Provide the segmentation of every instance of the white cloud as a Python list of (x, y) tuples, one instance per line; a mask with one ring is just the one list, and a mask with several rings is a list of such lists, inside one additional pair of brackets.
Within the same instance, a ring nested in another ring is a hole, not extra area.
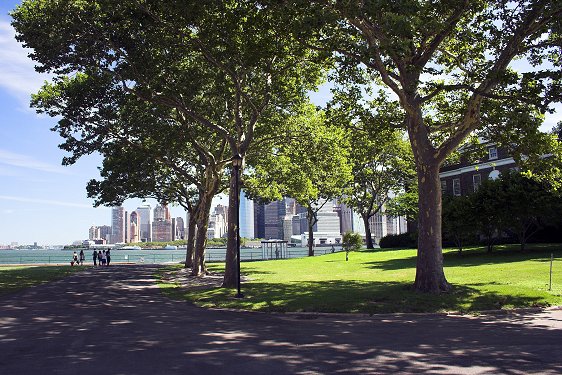
[[(93, 207), (92, 205), (77, 203), (68, 202), (52, 200), (21, 197), (0, 195), (0, 200), (28, 203), (38, 204), (60, 206), (78, 208), (83, 208), (92, 209)], [(99, 207), (102, 209), (107, 209), (109, 208), (103, 207)]]
[[(62, 174), (67, 175), (71, 174), (70, 171), (61, 166), (53, 165), (43, 162), (32, 157), (27, 155), (15, 153), (8, 151), (0, 149), (0, 167), (2, 167), (2, 164), (13, 167), (31, 169), (43, 172), (52, 173)], [(0, 173), (2, 170), (0, 168)]]
[(35, 64), (28, 56), (32, 49), (24, 48), (15, 38), (15, 31), (8, 21), (0, 20), (0, 52), (0, 82), (0, 86), (7, 90), (8, 93), (17, 98), (26, 109), (29, 106), (30, 94), (37, 92), (45, 80), (49, 80), (50, 76), (46, 74), (39, 74), (34, 69)]

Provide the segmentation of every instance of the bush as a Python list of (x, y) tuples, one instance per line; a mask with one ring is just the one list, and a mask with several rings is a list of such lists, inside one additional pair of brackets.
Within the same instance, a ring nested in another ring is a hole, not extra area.
[(404, 234), (392, 235), (383, 236), (379, 242), (379, 246), (382, 248), (417, 248), (417, 233), (402, 233)]
[(342, 247), (346, 254), (346, 261), (348, 261), (349, 252), (353, 251), (357, 251), (361, 249), (363, 242), (362, 237), (359, 233), (351, 232), (351, 231), (343, 234), (342, 241)]

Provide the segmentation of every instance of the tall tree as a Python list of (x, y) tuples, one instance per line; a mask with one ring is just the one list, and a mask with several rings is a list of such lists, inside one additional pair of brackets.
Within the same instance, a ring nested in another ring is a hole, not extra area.
[(381, 211), (383, 207), (395, 193), (402, 192), (406, 183), (415, 176), (413, 158), (404, 134), (400, 129), (403, 124), (403, 116), (396, 102), (389, 101), (384, 93), (380, 92), (376, 98), (366, 103), (361, 98), (361, 88), (348, 86), (348, 90), (341, 91), (337, 89), (333, 90), (335, 95), (329, 106), (328, 115), (332, 123), (339, 123), (346, 131), (346, 135), (353, 146), (349, 158), (352, 169), (353, 180), (341, 200), (361, 215), (365, 226), (366, 244), (369, 250), (374, 248), (369, 222), (370, 218)]
[[(313, 52), (296, 41), (293, 36), (279, 32), (284, 26), (281, 19), (254, 2), (237, 0), (186, 1), (174, 0), (152, 2), (129, 0), (116, 2), (109, 0), (95, 0), (89, 1), (25, 0), (12, 14), (18, 40), (34, 50), (30, 56), (39, 63), (36, 70), (55, 74), (53, 90), (61, 89), (55, 84), (64, 80), (76, 83), (75, 71), (81, 73), (93, 84), (67, 91), (67, 95), (83, 101), (79, 109), (83, 117), (68, 122), (69, 111), (64, 112), (61, 127), (67, 127), (61, 134), (77, 144), (93, 137), (104, 143), (103, 134), (93, 135), (92, 126), (105, 121), (119, 121), (118, 117), (109, 120), (100, 104), (118, 113), (124, 101), (138, 100), (154, 107), (159, 106), (169, 108), (186, 133), (198, 132), (202, 127), (225, 140), (229, 150), (229, 158), (217, 161), (217, 165), (223, 165), (237, 154), (245, 158), (256, 138), (267, 133), (268, 119), (278, 116), (281, 110), (301, 101), (308, 89), (315, 86), (321, 71), (322, 53)], [(231, 167), (229, 207), (229, 235), (224, 286), (236, 286), (235, 224), (238, 213), (234, 207), (239, 193), (235, 188), (236, 175)], [(84, 154), (75, 150), (74, 155), (78, 157)], [(93, 145), (88, 151), (96, 151)]]
[(283, 141), (272, 143), (268, 153), (261, 154), (259, 159), (252, 163), (253, 167), (245, 181), (245, 185), (251, 194), (269, 200), (275, 200), (284, 197), (292, 197), (307, 210), (309, 257), (314, 255), (314, 242), (313, 227), (318, 222), (317, 212), (336, 198), (341, 196), (345, 187), (351, 180), (351, 169), (348, 162), (349, 144), (343, 129), (326, 124), (324, 114), (310, 105), (302, 107), (300, 112), (294, 115), (283, 127), (285, 134)]
[[(419, 187), (418, 254), (414, 286), (417, 291), (437, 293), (448, 291), (451, 287), (444, 274), (441, 238), (441, 194), (439, 182), (439, 170), (444, 161), (472, 133), (483, 126), (481, 119), (483, 105), (488, 101), (521, 101), (538, 106), (544, 112), (551, 102), (560, 100), (560, 55), (562, 2), (558, 0), (486, 1), (455, 0), (431, 1), (335, 1), (320, 0), (312, 2), (317, 6), (307, 11), (309, 18), (288, 14), (298, 35), (317, 34), (323, 41), (310, 47), (324, 50), (329, 48), (342, 58), (342, 64), (361, 64), (371, 72), (395, 94), (406, 113), (406, 126), (415, 160)], [(531, 67), (527, 72), (515, 71), (512, 62), (524, 57)], [(300, 15), (304, 2), (296, 0), (287, 3), (294, 6), (286, 9), (296, 9)]]

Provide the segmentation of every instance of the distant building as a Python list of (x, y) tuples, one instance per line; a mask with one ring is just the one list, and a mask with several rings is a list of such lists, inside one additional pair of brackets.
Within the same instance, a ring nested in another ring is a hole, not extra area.
[(132, 211), (129, 217), (130, 224), (129, 225), (129, 242), (135, 243), (140, 242), (140, 231), (141, 219), (139, 213), (135, 211)]
[(101, 238), (100, 236), (100, 232), (99, 228), (95, 226), (91, 226), (89, 229), (89, 234), (88, 238), (89, 240), (93, 240)]
[(255, 202), (254, 205), (254, 238), (260, 238), (265, 239), (265, 215), (264, 217), (265, 209), (265, 205), (261, 203)]
[(239, 220), (240, 228), (240, 236), (244, 238), (255, 238), (254, 219), (254, 202), (246, 197), (245, 192), (242, 190), (240, 194)]
[(139, 220), (140, 226), (139, 230), (140, 242), (150, 242), (152, 239), (152, 213), (150, 205), (145, 205), (137, 208), (136, 211), (139, 216)]
[(442, 167), (440, 171), (441, 190), (443, 194), (458, 196), (470, 194), (476, 190), (483, 180), (490, 179), (497, 179), (502, 172), (517, 168), (515, 161), (504, 149), (500, 148), (494, 143), (488, 143), (486, 146), (486, 154), (483, 158), (476, 160), (470, 160), (469, 156), (461, 155), (460, 162), (456, 164)]
[(125, 230), (125, 210), (122, 206), (112, 207), (112, 226), (111, 224), (112, 229), (110, 243), (124, 243), (126, 239)]
[(207, 238), (211, 239), (215, 238), (219, 238), (226, 237), (227, 233), (227, 222), (225, 214), (227, 214), (226, 206), (219, 205), (215, 207), (214, 214), (210, 215), (208, 228), (207, 233)]
[(173, 237), (177, 240), (186, 238), (185, 233), (185, 226), (184, 219), (181, 217), (176, 217), (175, 220), (174, 226), (175, 230), (175, 237)]
[(154, 220), (152, 223), (152, 242), (168, 242), (172, 241), (172, 221), (171, 221), (169, 208), (165, 205), (157, 205), (154, 210)]

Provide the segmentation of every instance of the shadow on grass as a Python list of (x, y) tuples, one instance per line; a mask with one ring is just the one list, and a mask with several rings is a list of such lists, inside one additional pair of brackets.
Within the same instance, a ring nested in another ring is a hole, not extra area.
[(261, 311), (294, 312), (353, 312), (373, 314), (378, 313), (397, 313), (459, 311), (479, 311), (505, 308), (542, 306), (546, 304), (541, 298), (518, 295), (504, 295), (489, 291), (483, 292), (474, 287), (456, 285), (452, 293), (440, 295), (421, 294), (413, 291), (409, 283), (395, 282), (325, 281), (321, 282), (309, 282), (275, 283), (255, 282), (245, 283), (242, 288), (245, 295), (243, 300), (233, 298), (234, 293), (228, 289), (217, 289), (182, 293), (183, 297), (201, 306), (238, 308)]
[(35, 266), (33, 267), (4, 267), (0, 268), (0, 295), (4, 295), (16, 292), (42, 283), (60, 279), (65, 277), (73, 273), (86, 269), (85, 266), (78, 266), (74, 267), (66, 266)]
[[(491, 264), (510, 263), (531, 260), (535, 260), (539, 262), (548, 262), (552, 253), (556, 259), (562, 257), (562, 245), (560, 246), (533, 244), (529, 245), (529, 249), (525, 252), (521, 252), (517, 245), (500, 245), (491, 253), (487, 253), (485, 249), (481, 247), (468, 248), (461, 253), (450, 249), (444, 251), (443, 257), (445, 266), (461, 267), (465, 266), (467, 267)], [(415, 267), (416, 263), (416, 256), (404, 258), (381, 260), (376, 260), (376, 252), (373, 253), (374, 261), (365, 263), (373, 268), (385, 270), (396, 270)]]

